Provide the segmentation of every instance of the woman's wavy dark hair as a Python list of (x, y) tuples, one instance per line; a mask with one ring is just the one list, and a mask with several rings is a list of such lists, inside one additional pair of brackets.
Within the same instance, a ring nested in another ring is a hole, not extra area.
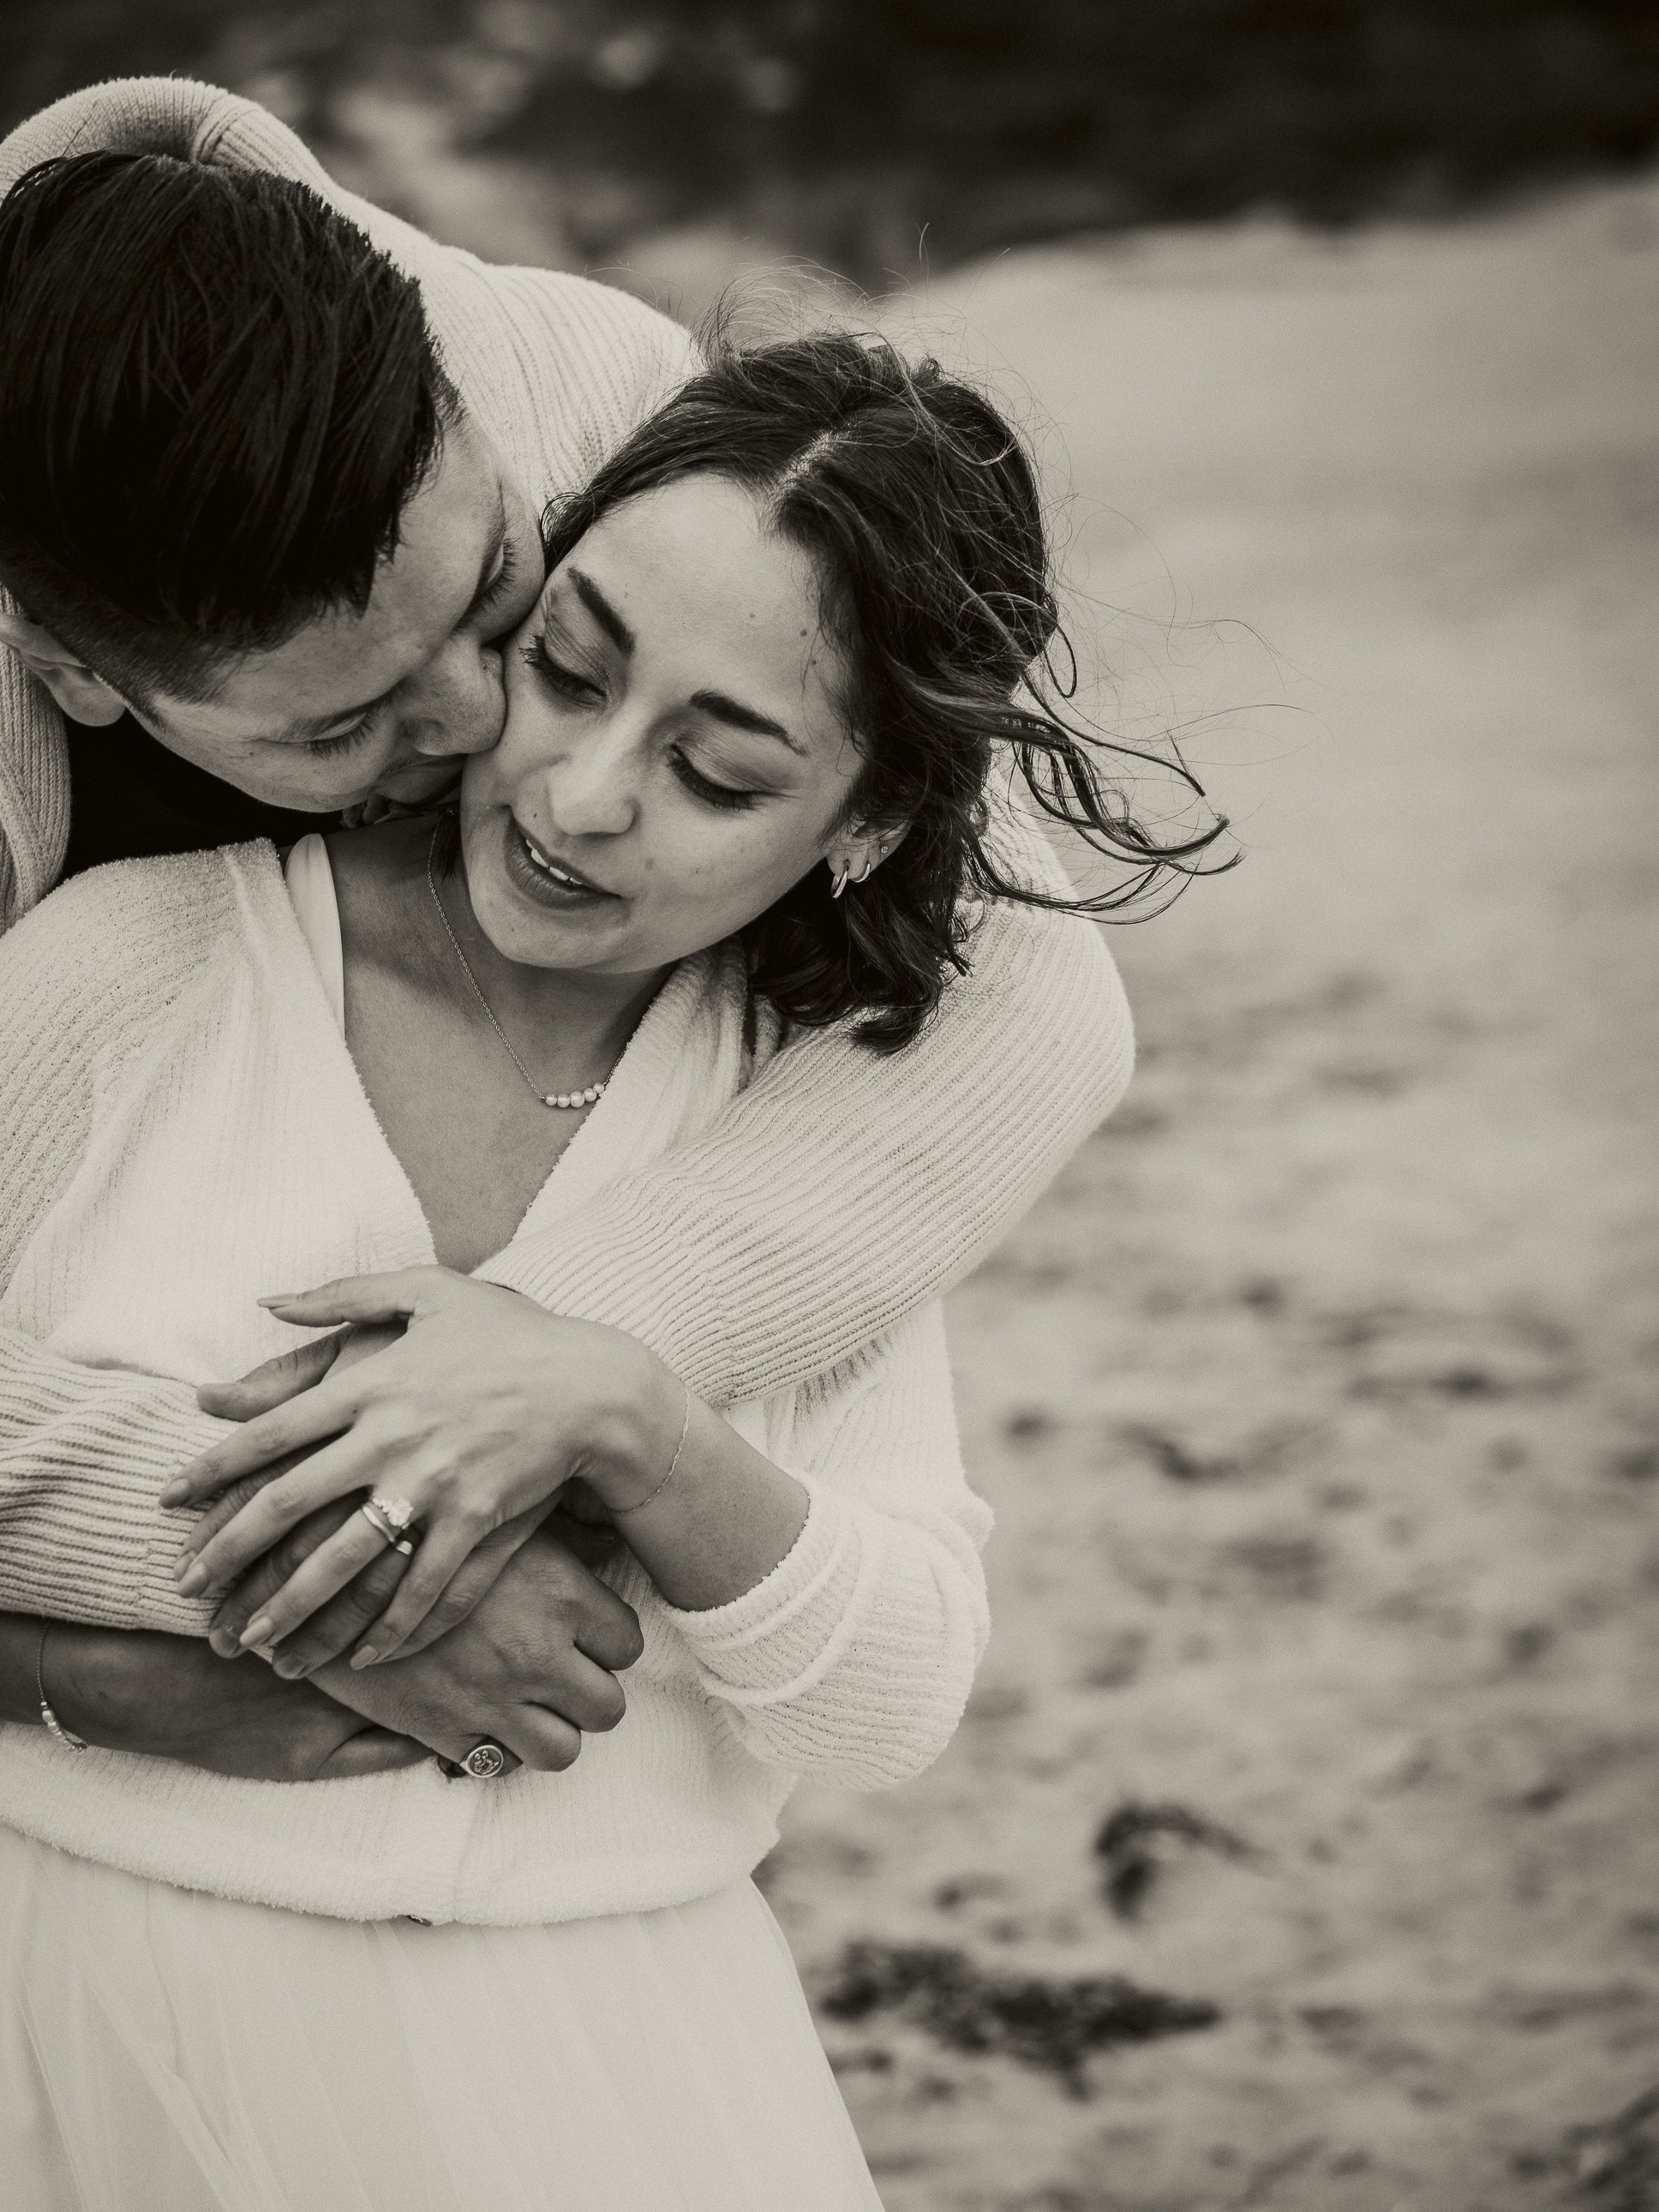
[[(754, 990), (793, 1023), (816, 1027), (858, 1015), (858, 1038), (884, 1050), (910, 1042), (936, 1006), (950, 971), (965, 971), (973, 916), (988, 898), (1100, 914), (1138, 907), (1175, 878), (1205, 872), (1200, 859), (1226, 825), (1222, 818), (1188, 839), (1160, 844), (1103, 772), (1106, 764), (1152, 757), (1074, 726), (1038, 689), (1058, 623), (1036, 473), (1018, 436), (987, 398), (928, 360), (912, 367), (885, 339), (830, 332), (748, 349), (718, 345), (708, 366), (630, 436), (579, 495), (549, 513), (544, 526), (550, 570), (604, 514), (629, 499), (699, 474), (714, 474), (750, 490), (778, 535), (808, 553), (818, 575), (822, 618), (850, 674), (840, 707), (863, 761), (844, 818), (908, 827), (903, 840), (868, 880), (833, 901), (827, 869), (815, 868), (744, 932)], [(1018, 880), (997, 857), (986, 797), (998, 749), (1007, 749), (1041, 814), (1073, 830), (1120, 866), (1114, 887), (1089, 898), (1061, 899)], [(1200, 788), (1176, 758), (1173, 768), (1201, 799)]]

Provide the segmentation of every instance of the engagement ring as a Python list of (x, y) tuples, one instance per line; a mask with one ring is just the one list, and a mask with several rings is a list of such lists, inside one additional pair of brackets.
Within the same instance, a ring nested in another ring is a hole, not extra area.
[(372, 1525), (390, 1544), (398, 1545), (414, 1516), (414, 1508), (406, 1499), (371, 1496), (359, 1509)]

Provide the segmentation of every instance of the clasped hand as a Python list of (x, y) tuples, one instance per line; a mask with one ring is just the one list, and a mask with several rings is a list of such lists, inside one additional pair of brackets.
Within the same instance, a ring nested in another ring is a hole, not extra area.
[[(580, 1480), (605, 1502), (624, 1505), (635, 1490), (649, 1491), (657, 1459), (667, 1465), (684, 1401), (677, 1380), (636, 1341), (617, 1330), (550, 1315), (514, 1292), (433, 1267), (351, 1280), (264, 1302), (282, 1319), (306, 1328), (405, 1324), (403, 1336), (362, 1358), (340, 1354), (341, 1337), (318, 1340), (283, 1363), (279, 1386), (296, 1392), (276, 1405), (260, 1374), (200, 1393), (204, 1409), (236, 1419), (262, 1395), (266, 1408), (191, 1464), (161, 1495), (164, 1506), (224, 1502), (191, 1530), (179, 1570), (185, 1595), (222, 1591), (319, 1509), (367, 1492), (407, 1500), (420, 1530), (420, 1543), (388, 1604), (353, 1657), (354, 1667), (396, 1657), (441, 1606), (422, 1644), (464, 1619), (568, 1484)], [(277, 1647), (385, 1553), (385, 1535), (355, 1510), (264, 1597), (238, 1637), (242, 1646)]]
[(484, 1732), (515, 1762), (542, 1771), (562, 1771), (580, 1754), (582, 1734), (610, 1729), (622, 1719), (626, 1701), (611, 1670), (632, 1666), (641, 1650), (639, 1624), (629, 1608), (553, 1540), (536, 1532), (514, 1551), (482, 1604), (439, 1644), (389, 1667), (356, 1672), (337, 1662), (319, 1667), (310, 1678), (318, 1687), (398, 1737), (413, 1738), (452, 1763), (463, 1759)]

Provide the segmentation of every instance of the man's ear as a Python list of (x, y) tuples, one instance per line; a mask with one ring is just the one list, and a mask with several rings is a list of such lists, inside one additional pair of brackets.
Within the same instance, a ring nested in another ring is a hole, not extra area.
[(46, 687), (68, 719), (84, 725), (106, 726), (117, 722), (127, 710), (126, 702), (70, 648), (61, 644), (47, 629), (17, 611), (0, 606), (0, 643), (10, 647)]

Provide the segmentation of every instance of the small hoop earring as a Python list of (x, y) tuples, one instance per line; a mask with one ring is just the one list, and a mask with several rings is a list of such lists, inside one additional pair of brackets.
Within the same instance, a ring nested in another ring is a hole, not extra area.
[(831, 893), (832, 899), (840, 900), (848, 886), (857, 887), (866, 882), (878, 863), (878, 855), (868, 853), (859, 872), (854, 875), (848, 866), (831, 867), (832, 884)]

